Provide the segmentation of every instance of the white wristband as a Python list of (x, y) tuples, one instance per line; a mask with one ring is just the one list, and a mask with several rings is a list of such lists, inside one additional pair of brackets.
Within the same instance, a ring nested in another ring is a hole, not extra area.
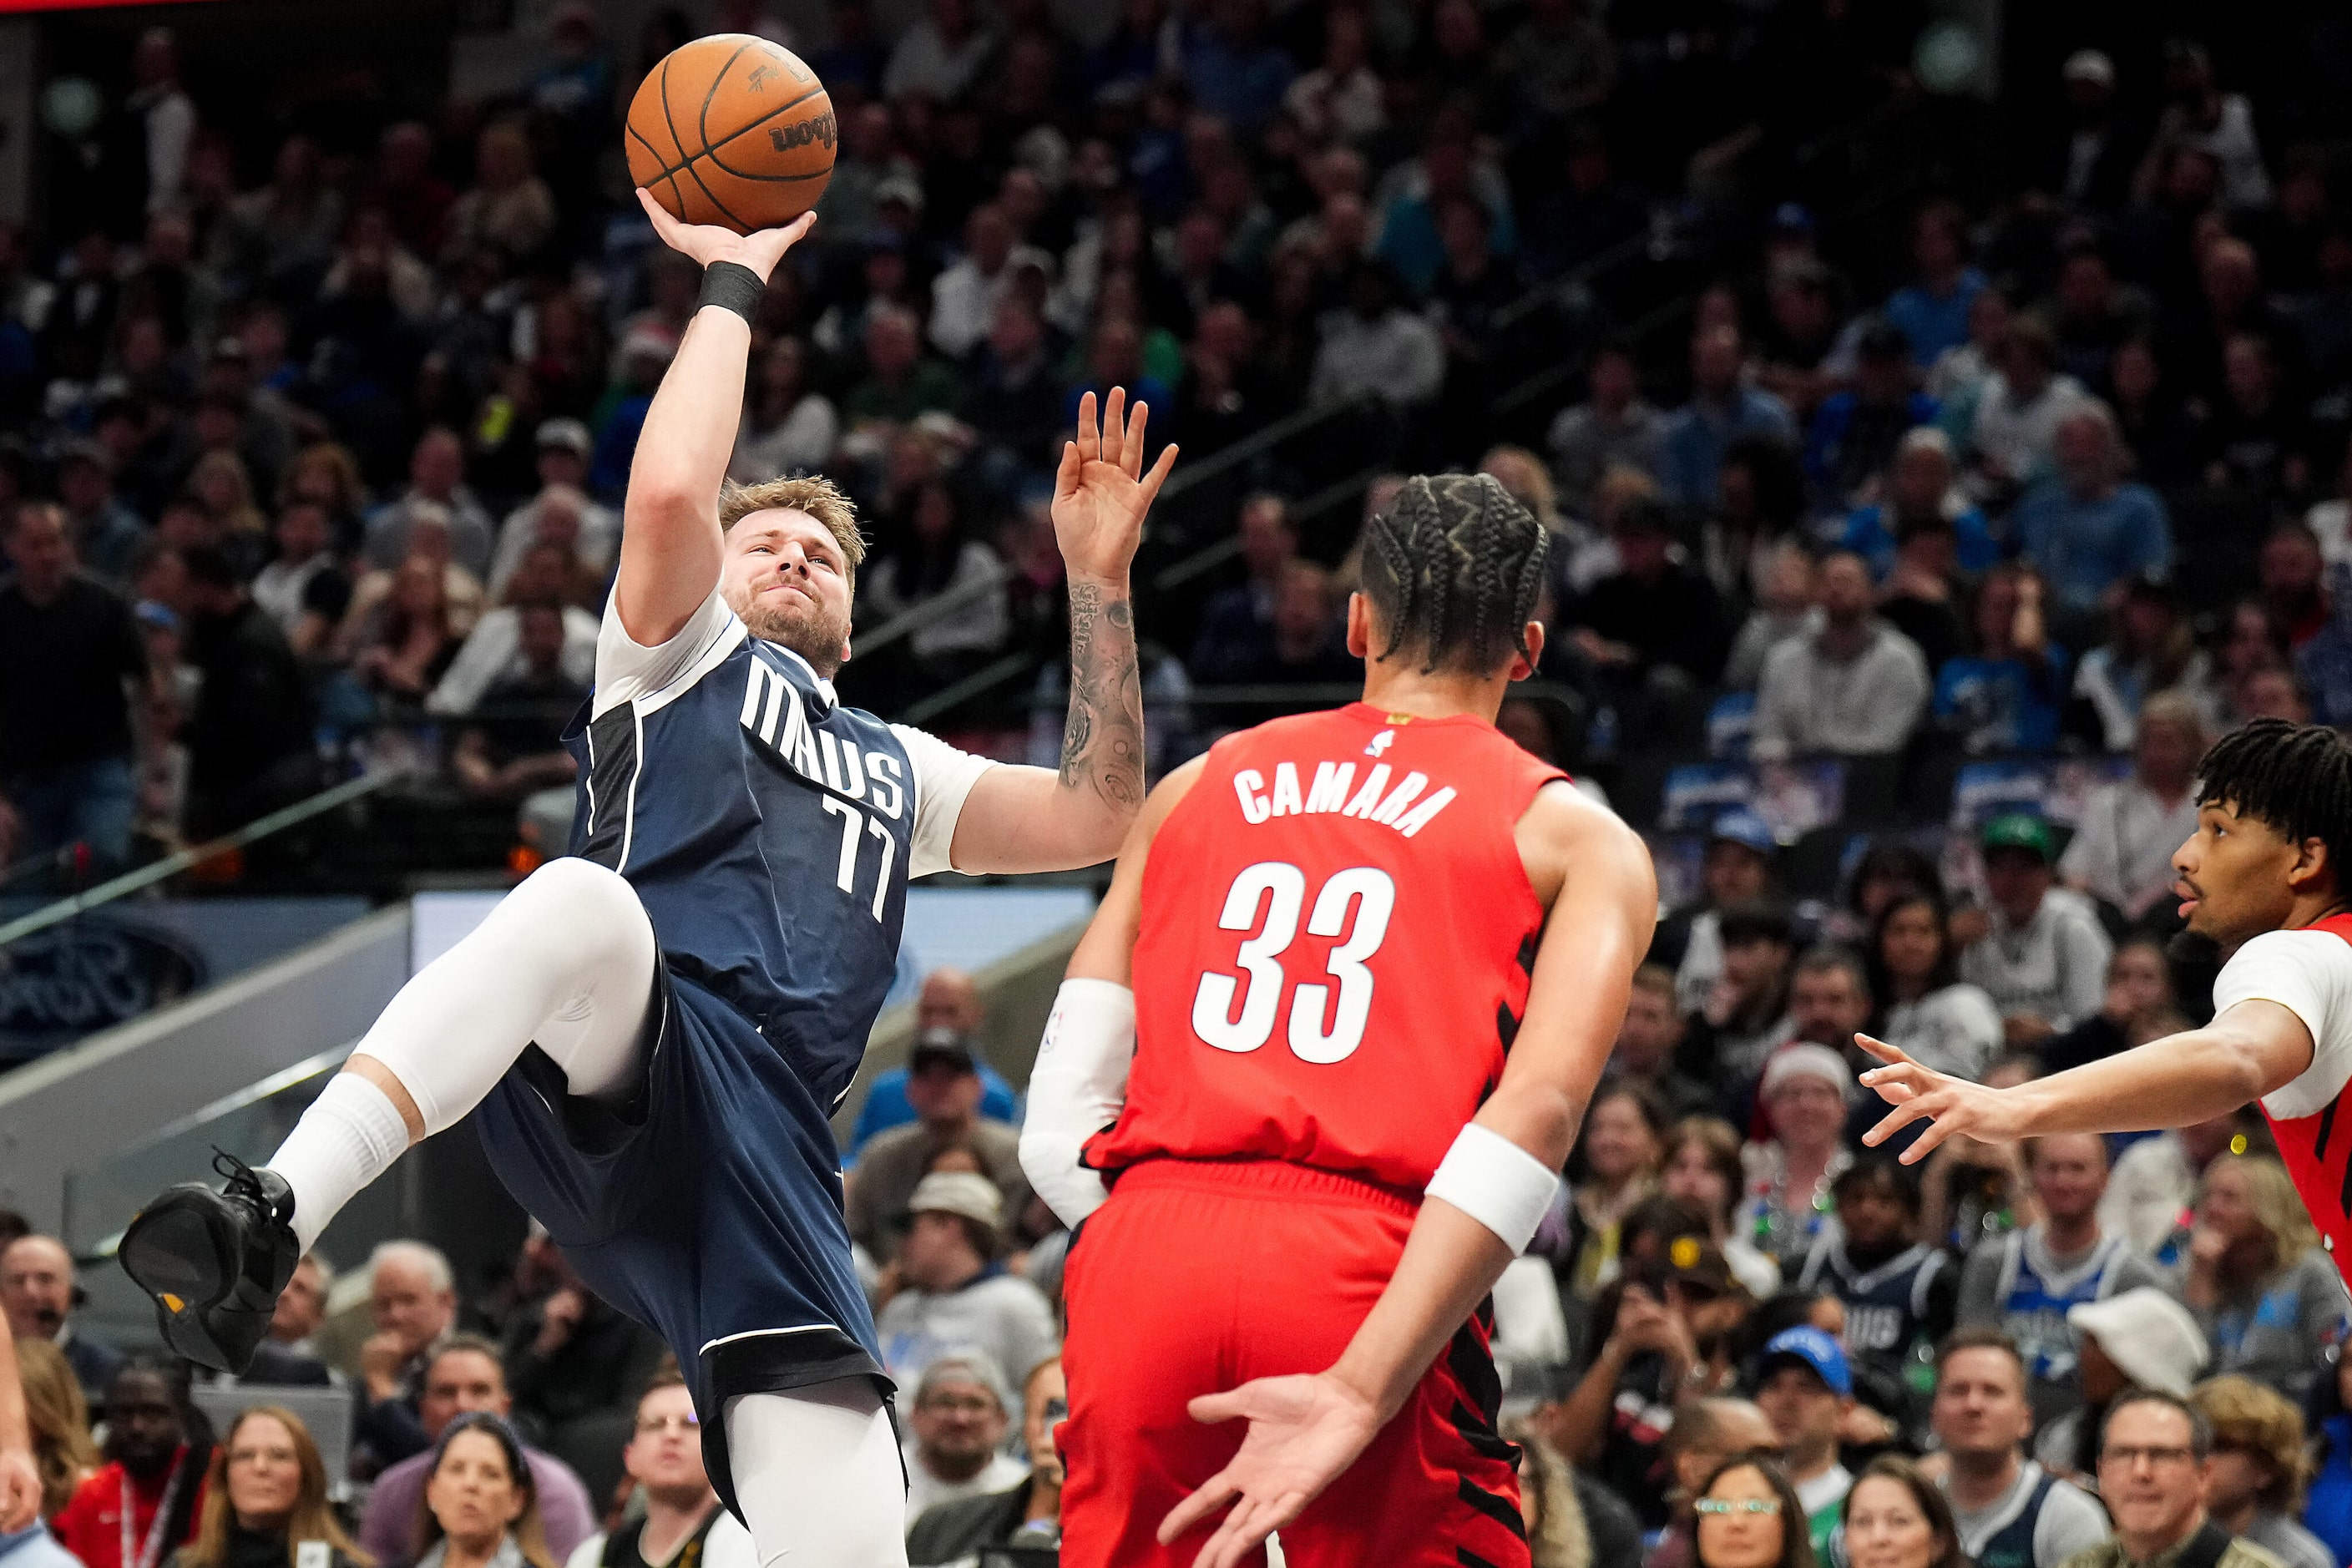
[(1441, 1198), (1487, 1227), (1517, 1255), (1524, 1251), (1552, 1204), (1559, 1181), (1559, 1175), (1510, 1140), (1474, 1121), (1465, 1126), (1424, 1190), (1428, 1198)]
[(1074, 978), (1064, 981), (1046, 1026), (1028, 1086), (1026, 1113), (1019, 1144), (1019, 1159), (1034, 1190), (1065, 1224), (1073, 1227), (1107, 1199), (1101, 1175), (1081, 1164), (1084, 1142), (1116, 1119), (1121, 1110), (1135, 1045), (1135, 1002), (1130, 988), (1101, 980)]

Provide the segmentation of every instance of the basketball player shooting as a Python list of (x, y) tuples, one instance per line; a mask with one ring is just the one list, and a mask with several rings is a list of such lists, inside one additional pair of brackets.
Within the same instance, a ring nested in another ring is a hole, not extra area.
[(1493, 726), (1507, 688), (1531, 674), (1545, 628), (1531, 617), (1548, 540), (1544, 529), (1489, 477), (1413, 478), (1368, 532), (1363, 588), (1349, 603), (1348, 647), (1367, 663), (1362, 701), (1230, 735), (1156, 789), (1122, 851), (1109, 893), (1071, 962), (1032, 1080), (1021, 1157), (1037, 1193), (1080, 1232), (1066, 1262), (1064, 1561), (1093, 1568), (1244, 1563), (1275, 1529), (1296, 1566), (1528, 1564), (1512, 1448), (1493, 1427), (1499, 1392), (1482, 1301), (1548, 1210), (1591, 1089), (1612, 1046), (1657, 915), (1654, 870), (1640, 837)]
[(1859, 1036), (1861, 1047), (1884, 1063), (1862, 1077), (1895, 1107), (1864, 1139), (1874, 1146), (1912, 1121), (1930, 1121), (1901, 1158), (1915, 1163), (1956, 1132), (1993, 1142), (2062, 1132), (2109, 1132), (2179, 1127), (2230, 1113), (2258, 1099), (2291, 1175), (2341, 1268), (2352, 1252), (2352, 1118), (2336, 1122), (2352, 1067), (2352, 886), (2347, 886), (2347, 856), (2352, 856), (2352, 754), (2332, 729), (2261, 719), (2215, 742), (2200, 763), (2199, 826), (2173, 859), (2188, 930), (2213, 940), (2228, 956), (2213, 988), (2213, 1021), (2081, 1067), (2000, 1090), (1926, 1068), (1887, 1043)]
[(813, 221), (749, 234), (679, 223), (639, 192), (661, 240), (706, 267), (701, 301), (647, 415), (629, 482), (617, 581), (601, 629), (593, 695), (567, 738), (582, 765), (573, 856), (547, 863), (507, 895), (478, 929), (404, 985), (264, 1169), (226, 1162), (226, 1188), (173, 1187), (133, 1219), (120, 1250), (177, 1352), (224, 1372), (246, 1368), (292, 1268), (345, 1202), (414, 1143), (474, 1113), (495, 1169), (600, 1295), (663, 1334), (689, 1378), (713, 1484), (750, 1527), (762, 1563), (904, 1564), (904, 1481), (868, 1306), (853, 1270), (830, 1115), (845, 1096), (895, 969), (907, 880), (942, 870), (1012, 872), (1084, 867), (1113, 854), (1143, 800), (1142, 721), (1127, 574), (1146, 513), (1175, 456), (1142, 468), (1147, 409), (1112, 390), (1100, 422), (1089, 395), (1057, 472), (1051, 514), (1068, 574), (1072, 700), (1060, 771), (998, 765), (837, 703), (830, 679), (848, 657), (854, 576), (864, 550), (848, 501), (823, 478), (722, 485), (739, 423), (753, 315), (769, 275)]

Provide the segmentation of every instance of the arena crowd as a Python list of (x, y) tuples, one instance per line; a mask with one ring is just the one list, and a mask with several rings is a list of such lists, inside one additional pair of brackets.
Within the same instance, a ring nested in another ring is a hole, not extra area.
[[(1079, 395), (1124, 384), (1185, 453), (1148, 552), (1146, 691), (1158, 769), (1238, 723), (1360, 678), (1339, 632), (1359, 525), (1413, 468), (1486, 470), (1554, 530), (1539, 682), (1503, 722), (1657, 832), (1672, 897), (1552, 1217), (1495, 1295), (1495, 1350), (1538, 1567), (2340, 1566), (2352, 1559), (2352, 1384), (2340, 1370), (2348, 1302), (2252, 1112), (2148, 1138), (1947, 1145), (1916, 1168), (1864, 1148), (1857, 1029), (1984, 1082), (2015, 1081), (2119, 1051), (2201, 1017), (2211, 963), (2174, 952), (2168, 883), (2204, 743), (2252, 716), (2352, 723), (2352, 232), (2336, 106), (2244, 58), (2302, 38), (2074, 40), (1984, 104), (1935, 85), (1925, 8), (1840, 4), (1654, 7), (1580, 0), (1131, 0), (1083, 37), (1044, 0), (934, 0), (895, 38), (852, 0), (807, 37), (746, 0), (613, 34), (593, 6), (557, 7), (521, 86), (481, 101), (380, 103), (366, 128), (292, 101), (258, 137), (159, 29), (127, 50), (81, 176), (31, 226), (0, 226), (0, 857), (75, 880), (229, 829), (353, 773), (398, 768), (438, 820), (560, 852), (573, 769), (557, 737), (586, 690), (636, 433), (698, 289), (628, 202), (617, 116), (652, 62), (704, 30), (757, 31), (798, 47), (831, 89), (842, 139), (815, 233), (769, 284), (733, 477), (824, 471), (855, 496), (870, 539), (858, 627), (898, 630), (843, 684), (887, 716), (1006, 655), (1034, 655), (1003, 700), (958, 713), (970, 744), (1052, 754), (1065, 610), (1045, 497)], [(738, 1552), (701, 1470), (691, 1411), (650, 1336), (586, 1291), (541, 1237), (499, 1280), (464, 1280), (422, 1239), (378, 1247), (335, 1319), (328, 1260), (308, 1260), (248, 1384), (348, 1390), (353, 1429), (315, 1437), (289, 1407), (208, 1421), (182, 1366), (78, 1330), (73, 1259), (54, 1238), (23, 1235), (0, 1252), (0, 1285), (37, 1427), (47, 1530), (0, 1542), (27, 1568), (257, 1568), (321, 1541), (335, 1568), (614, 1568)], [(1014, 1093), (980, 1052), (977, 990), (946, 972), (925, 984), (919, 1048), (864, 1104), (848, 1208), (902, 1404), (917, 1563), (1055, 1539), (1059, 1232), (1019, 1173)]]

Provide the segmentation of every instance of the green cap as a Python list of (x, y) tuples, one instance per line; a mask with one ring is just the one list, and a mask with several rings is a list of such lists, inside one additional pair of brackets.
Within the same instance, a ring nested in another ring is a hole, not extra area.
[(1998, 849), (2021, 849), (2032, 852), (2047, 864), (2055, 859), (2053, 841), (2048, 823), (2041, 816), (2021, 812), (2004, 814), (1992, 818), (1983, 827), (1980, 842), (1981, 848), (1988, 852)]

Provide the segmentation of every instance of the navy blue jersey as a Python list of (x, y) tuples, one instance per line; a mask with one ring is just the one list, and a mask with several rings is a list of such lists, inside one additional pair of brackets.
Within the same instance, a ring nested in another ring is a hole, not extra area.
[(1923, 1334), (1930, 1334), (1931, 1292), (1947, 1264), (1943, 1252), (1917, 1243), (1868, 1270), (1858, 1268), (1848, 1258), (1842, 1237), (1832, 1231), (1815, 1244), (1798, 1279), (1799, 1289), (1827, 1290), (1840, 1298), (1846, 1309), (1845, 1343), (1856, 1355), (1884, 1365), (1900, 1365)]
[(948, 868), (955, 821), (986, 761), (838, 704), (832, 688), (795, 652), (753, 637), (714, 592), (677, 636), (655, 648), (635, 645), (609, 609), (599, 637), (596, 693), (565, 736), (581, 769), (572, 850), (625, 877), (646, 910), (664, 959), (647, 1002), (645, 1078), (625, 1107), (570, 1099), (562, 1068), (530, 1049), (476, 1112), (491, 1165), (600, 1295), (659, 1332), (677, 1354), (700, 1411), (708, 1470), (729, 1507), (736, 1507), (722, 1415), (728, 1398), (865, 1375), (888, 1392), (844, 1216), (839, 1154), (828, 1119), (850, 1088), (870, 1029), (893, 979), (908, 879)]
[(598, 649), (598, 691), (565, 738), (581, 768), (572, 852), (622, 873), (642, 899), (669, 969), (739, 1009), (793, 1066), (822, 1105), (835, 1107), (849, 1089), (869, 1031), (894, 978), (908, 879), (945, 868), (954, 816), (984, 761), (836, 702), (832, 686), (793, 650), (755, 638), (714, 594), (686, 628), (659, 649), (634, 645), (609, 611)]

